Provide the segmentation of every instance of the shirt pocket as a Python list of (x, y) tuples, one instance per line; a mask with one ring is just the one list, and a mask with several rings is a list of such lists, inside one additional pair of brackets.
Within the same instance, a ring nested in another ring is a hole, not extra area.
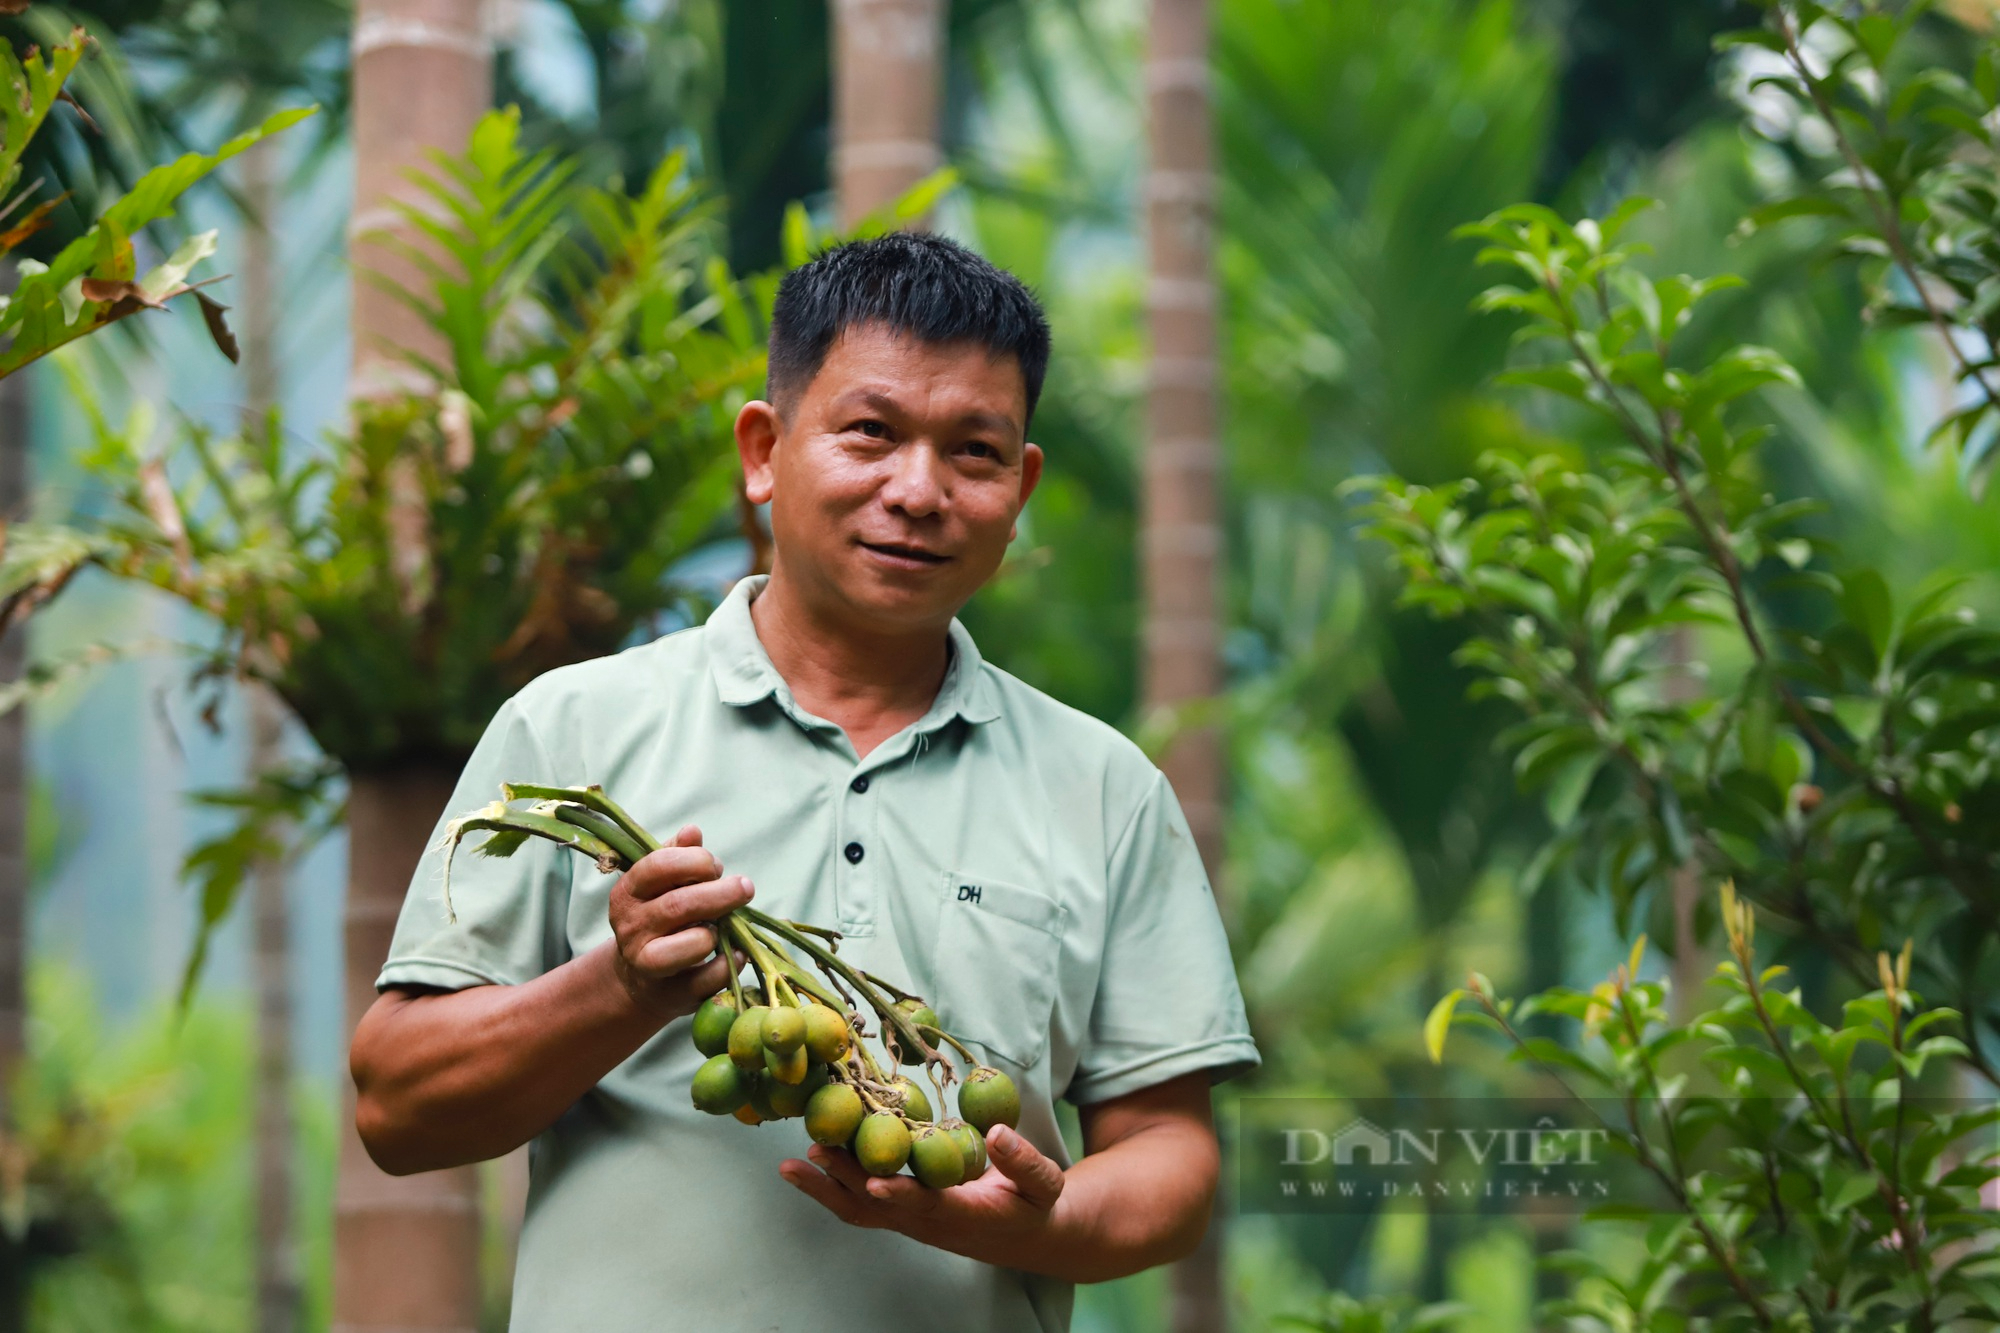
[(1058, 981), (1057, 970), (1067, 913), (1063, 904), (1041, 892), (955, 870), (943, 876), (944, 899), (934, 955), (935, 1007), (946, 1030), (963, 1040), (976, 1043), (1019, 1067), (1036, 1065), (1047, 1047)]

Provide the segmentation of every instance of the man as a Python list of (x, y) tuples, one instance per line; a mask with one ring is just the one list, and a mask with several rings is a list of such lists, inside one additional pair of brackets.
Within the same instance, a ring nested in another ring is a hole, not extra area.
[[(531, 1187), (512, 1306), (515, 1330), (1058, 1330), (1068, 1327), (1072, 1283), (1107, 1280), (1186, 1255), (1205, 1229), (1219, 1165), (1208, 1088), (1256, 1064), (1225, 940), (1187, 824), (1159, 772), (1119, 734), (986, 665), (955, 615), (998, 567), (1044, 461), (1026, 436), (1049, 356), (1046, 319), (1021, 283), (945, 239), (897, 235), (838, 247), (786, 277), (772, 319), (768, 400), (744, 406), (734, 426), (750, 499), (770, 506), (773, 572), (741, 582), (705, 626), (540, 678), (501, 710), (463, 773), (452, 814), (487, 803), (504, 780), (603, 785), (646, 826), (681, 832), (614, 883), (580, 859), (538, 842), (506, 861), (461, 854), (454, 867), (455, 925), (441, 907), (435, 854), (420, 868), (352, 1053), (361, 1138), (385, 1170), (410, 1173), (493, 1157), (532, 1139)], [(750, 1127), (691, 1108), (689, 1015), (728, 975), (707, 921), (751, 899), (770, 912), (843, 931), (842, 956), (929, 998), (946, 1026), (1020, 1086), (1020, 1132), (994, 1127), (984, 1178), (944, 1191), (864, 1175), (848, 1153), (811, 1147), (797, 1120)], [(1072, 1164), (1057, 1126), (1056, 1099), (1077, 1105), (1086, 1155)]]

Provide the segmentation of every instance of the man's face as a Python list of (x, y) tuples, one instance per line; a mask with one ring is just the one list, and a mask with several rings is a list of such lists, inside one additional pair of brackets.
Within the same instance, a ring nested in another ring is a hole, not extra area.
[(782, 417), (770, 404), (752, 403), (738, 416), (737, 433), (750, 501), (768, 504), (775, 546), (774, 571), (815, 609), (867, 632), (893, 634), (942, 627), (996, 571), (1042, 468), (1041, 450), (1025, 441), (1026, 389), (1018, 361), (970, 343), (934, 344), (913, 340), (876, 323), (851, 327), (836, 340), (819, 372)]

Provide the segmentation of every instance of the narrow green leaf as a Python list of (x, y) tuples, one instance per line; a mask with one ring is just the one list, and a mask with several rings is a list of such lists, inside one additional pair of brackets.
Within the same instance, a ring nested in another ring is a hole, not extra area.
[(1425, 1019), (1423, 1033), (1426, 1050), (1434, 1064), (1441, 1064), (1447, 1035), (1458, 1003), (1465, 993), (1462, 989), (1453, 989), (1444, 995), (1433, 1007)]

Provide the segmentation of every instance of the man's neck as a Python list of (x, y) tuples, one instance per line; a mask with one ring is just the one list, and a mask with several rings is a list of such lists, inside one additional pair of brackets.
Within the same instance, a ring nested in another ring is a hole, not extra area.
[(773, 665), (803, 710), (841, 726), (860, 757), (923, 716), (934, 702), (949, 665), (949, 631), (942, 627), (909, 634), (878, 634), (837, 623), (808, 604), (781, 575), (776, 572), (749, 607), (755, 631)]

